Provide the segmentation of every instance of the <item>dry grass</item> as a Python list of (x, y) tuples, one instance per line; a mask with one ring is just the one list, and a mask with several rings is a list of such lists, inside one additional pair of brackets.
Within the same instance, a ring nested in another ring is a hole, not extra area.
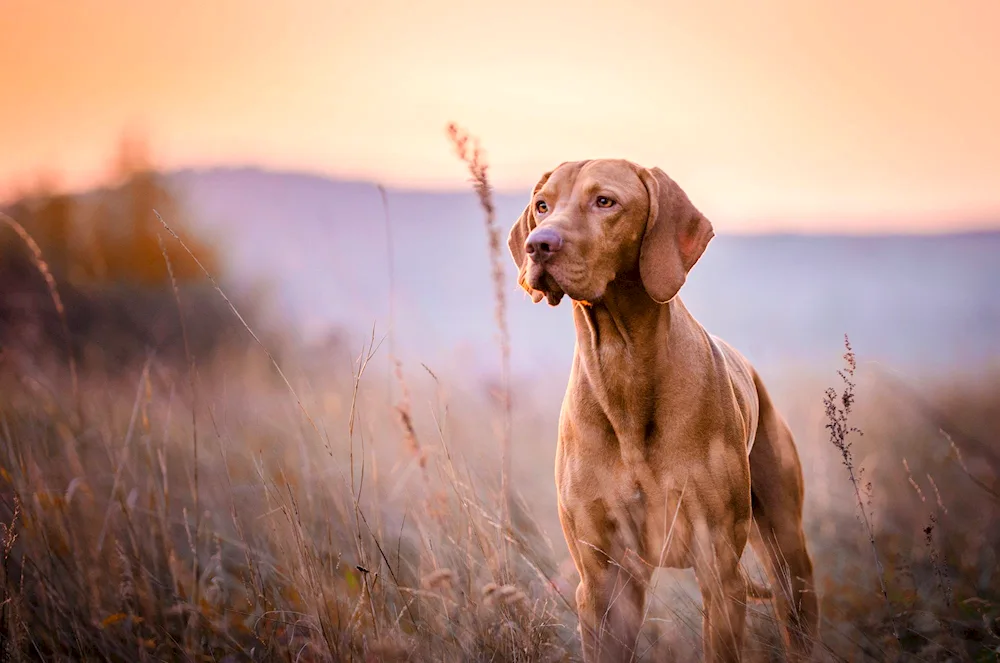
[[(206, 402), (193, 362), (188, 368), (189, 398), (185, 400), (173, 367), (148, 361), (139, 368), (133, 397), (126, 383), (99, 378), (86, 385), (82, 417), (71, 419), (50, 376), (20, 374), (3, 384), (2, 490), (4, 523), (3, 612), (5, 655), (15, 658), (132, 660), (235, 657), (250, 660), (290, 659), (543, 660), (566, 658), (567, 601), (553, 588), (542, 542), (511, 533), (495, 512), (498, 503), (451, 454), (445, 421), (434, 426), (439, 442), (433, 489), (423, 454), (413, 460), (425, 471), (424, 489), (381, 477), (376, 452), (366, 448), (373, 427), (365, 421), (363, 375), (378, 348), (374, 338), (361, 352), (348, 384), (323, 389), (322, 402), (336, 410), (347, 435), (335, 435), (318, 425), (284, 371), (265, 347), (264, 354), (285, 385), (284, 395), (265, 378), (236, 374), (240, 388), (224, 387), (224, 395), (255, 406), (234, 411)], [(219, 457), (199, 459), (198, 414), (211, 421)], [(231, 424), (247, 415), (271, 417), (286, 427)], [(398, 408), (414, 445), (416, 437), (406, 400)], [(213, 279), (213, 284), (255, 341), (259, 339)], [(334, 452), (333, 438), (349, 443), (347, 458)], [(174, 413), (182, 407), (192, 414), (186, 426)], [(41, 445), (26, 441), (39, 433)], [(312, 468), (326, 466), (319, 479)], [(215, 479), (199, 484), (199, 474)]]

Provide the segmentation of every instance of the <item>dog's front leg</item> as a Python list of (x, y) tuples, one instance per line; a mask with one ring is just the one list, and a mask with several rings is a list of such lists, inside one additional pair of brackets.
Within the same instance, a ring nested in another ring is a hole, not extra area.
[[(747, 590), (744, 578), (740, 571), (739, 562), (746, 540), (745, 527), (732, 528), (726, 527), (710, 532), (708, 526), (703, 523), (696, 530), (695, 569), (703, 601), (703, 632), (704, 660), (715, 662), (733, 662), (741, 660), (741, 652), (744, 639)], [(734, 529), (742, 530), (734, 536), (730, 536)]]
[[(622, 544), (620, 526), (602, 517), (596, 523), (589, 517), (582, 522), (561, 509), (560, 514), (566, 539), (581, 580), (576, 592), (576, 597), (584, 657), (586, 663), (605, 662), (625, 662), (637, 659), (636, 642), (642, 623), (646, 594), (651, 570), (641, 562), (631, 547)], [(582, 510), (579, 516), (591, 515)]]
[(646, 592), (647, 578), (635, 576), (625, 564), (610, 561), (601, 568), (585, 569), (576, 593), (585, 660), (589, 662), (627, 662), (637, 659), (636, 644), (641, 625)]

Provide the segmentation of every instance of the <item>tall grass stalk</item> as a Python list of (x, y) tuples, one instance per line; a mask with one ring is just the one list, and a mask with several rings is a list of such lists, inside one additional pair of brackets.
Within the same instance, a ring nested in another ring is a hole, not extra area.
[(495, 318), (498, 329), (501, 354), (501, 398), (502, 421), (501, 446), (501, 496), (502, 522), (505, 529), (510, 527), (511, 420), (510, 375), (510, 336), (507, 322), (505, 276), (503, 264), (503, 245), (501, 231), (497, 223), (492, 191), (487, 174), (488, 166), (477, 139), (472, 137), (455, 123), (450, 123), (447, 128), (448, 134), (457, 155), (467, 166), (471, 176), (473, 185), (483, 211), (488, 238), (495, 303)]
[(65, 343), (72, 390), (76, 414), (78, 418), (82, 416), (79, 391), (79, 385), (77, 367), (74, 350), (67, 320), (65, 308), (54, 277), (48, 265), (38, 244), (22, 225), (7, 214), (0, 212), (0, 219), (13, 230), (28, 248), (34, 265), (45, 281), (48, 290), (59, 319)]
[(396, 290), (392, 222), (389, 208), (387, 191), (383, 185), (378, 184), (377, 188), (380, 196), (383, 212), (386, 242), (386, 264), (388, 284), (388, 330), (387, 334), (389, 359), (387, 371), (387, 387), (386, 391), (388, 402), (391, 407), (393, 396), (393, 363), (397, 360), (395, 342), (395, 306)]
[(193, 492), (195, 521), (193, 565), (194, 579), (193, 588), (194, 604), (198, 605), (200, 601), (200, 583), (196, 580), (201, 577), (200, 558), (198, 551), (202, 514), (200, 506), (199, 471), (199, 444), (197, 420), (197, 412), (198, 396), (196, 382), (196, 366), (190, 345), (186, 321), (181, 301), (180, 291), (171, 260), (161, 234), (157, 232), (157, 239), (165, 264), (177, 308), (182, 335), (183, 345), (187, 367), (192, 401), (191, 414), (193, 465)]

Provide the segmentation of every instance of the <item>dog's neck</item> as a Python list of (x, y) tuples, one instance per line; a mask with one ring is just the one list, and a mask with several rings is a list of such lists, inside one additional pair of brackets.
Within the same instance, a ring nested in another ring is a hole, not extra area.
[(647, 294), (639, 278), (615, 280), (599, 300), (589, 304), (574, 301), (574, 319), (577, 336), (573, 375), (576, 393), (604, 413), (608, 424), (613, 430), (626, 466), (641, 469), (651, 424), (655, 421), (656, 409), (672, 399), (668, 386), (676, 382), (665, 378), (678, 362), (678, 349), (674, 338), (677, 326), (684, 327), (685, 311), (676, 299), (664, 304), (657, 303)]
[(640, 363), (649, 358), (644, 354), (657, 349), (656, 337), (663, 338), (665, 332), (669, 332), (673, 302), (659, 305), (648, 294), (636, 274), (635, 277), (620, 277), (610, 283), (601, 299), (592, 303), (574, 302), (574, 318), (577, 340), (577, 351), (586, 362), (600, 361), (601, 353), (613, 349), (617, 352), (624, 352), (626, 361)]
[(676, 297), (664, 304), (657, 303), (646, 292), (639, 279), (618, 279), (609, 286), (604, 296), (590, 304), (574, 301), (574, 319), (577, 339), (571, 381), (576, 400), (595, 417), (600, 410), (613, 431), (626, 467), (642, 468), (659, 409), (677, 407), (682, 411), (693, 402), (700, 402), (713, 377), (700, 369), (712, 352), (709, 337)]

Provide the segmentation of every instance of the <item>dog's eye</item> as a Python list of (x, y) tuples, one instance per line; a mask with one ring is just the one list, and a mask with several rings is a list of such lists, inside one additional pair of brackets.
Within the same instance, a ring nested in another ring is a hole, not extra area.
[(540, 200), (536, 202), (535, 207), (536, 211), (540, 214), (544, 214), (548, 212), (548, 205), (544, 201)]
[(615, 201), (605, 196), (598, 196), (596, 199), (596, 203), (598, 207), (605, 208), (609, 208), (615, 205)]

